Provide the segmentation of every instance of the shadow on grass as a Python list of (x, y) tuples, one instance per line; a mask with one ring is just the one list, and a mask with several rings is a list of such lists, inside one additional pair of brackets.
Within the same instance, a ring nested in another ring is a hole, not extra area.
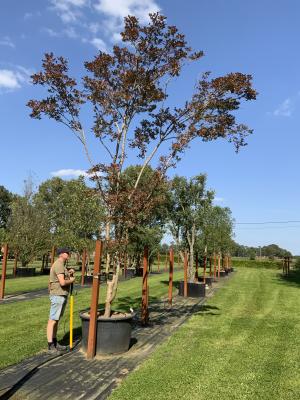
[[(177, 281), (173, 281), (173, 287), (177, 288), (179, 291), (180, 281), (176, 280)], [(164, 281), (160, 281), (160, 283), (161, 283), (168, 286), (169, 285), (169, 281), (165, 280)], [(183, 280), (184, 279), (180, 280), (183, 281)]]
[(289, 285), (297, 287), (300, 286), (300, 270), (292, 270), (288, 276), (281, 274), (283, 273), (278, 273), (276, 276), (276, 281), (283, 284), (289, 284)]

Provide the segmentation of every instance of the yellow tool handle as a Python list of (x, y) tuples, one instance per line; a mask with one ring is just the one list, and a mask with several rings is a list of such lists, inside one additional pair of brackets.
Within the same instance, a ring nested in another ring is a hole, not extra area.
[(74, 299), (72, 294), (70, 297), (70, 349), (74, 348), (73, 347), (73, 313)]

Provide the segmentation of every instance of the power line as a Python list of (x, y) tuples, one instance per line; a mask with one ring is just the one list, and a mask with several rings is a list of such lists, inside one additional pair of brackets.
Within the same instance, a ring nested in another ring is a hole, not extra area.
[(271, 224), (281, 224), (296, 223), (300, 223), (300, 220), (290, 220), (288, 221), (274, 221), (256, 222), (235, 222), (236, 225), (254, 225)]

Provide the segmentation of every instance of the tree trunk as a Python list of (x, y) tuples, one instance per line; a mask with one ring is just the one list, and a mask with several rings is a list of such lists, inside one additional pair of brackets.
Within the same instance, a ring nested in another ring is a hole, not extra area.
[(194, 268), (194, 253), (195, 233), (195, 224), (193, 224), (190, 232), (187, 232), (187, 238), (189, 246), (189, 256), (188, 275), (188, 282), (192, 283), (193, 282), (194, 282), (195, 273)]
[(104, 317), (109, 318), (111, 315), (111, 305), (113, 301), (115, 298), (117, 291), (119, 274), (120, 270), (120, 259), (118, 254), (117, 259), (117, 264), (116, 271), (111, 281), (107, 281), (107, 289), (105, 305), (105, 310)]

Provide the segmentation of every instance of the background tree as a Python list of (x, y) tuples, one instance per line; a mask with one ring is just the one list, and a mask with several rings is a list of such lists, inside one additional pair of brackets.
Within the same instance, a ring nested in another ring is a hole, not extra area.
[(11, 203), (13, 199), (13, 196), (4, 186), (0, 185), (0, 244), (5, 242), (7, 239), (7, 232), (6, 230), (8, 221), (11, 214)]
[(36, 195), (36, 200), (42, 203), (48, 215), (53, 244), (57, 246), (67, 246), (79, 252), (90, 245), (92, 239), (99, 237), (100, 233), (103, 229), (104, 215), (104, 211), (97, 193), (86, 185), (83, 177), (68, 181), (63, 180), (60, 178), (53, 178), (41, 184)]
[(30, 179), (25, 182), (24, 196), (17, 196), (13, 201), (11, 207), (12, 210), (8, 225), (8, 239), (10, 244), (10, 248), (17, 252), (19, 261), (21, 261), (21, 266), (26, 267), (34, 258), (43, 254), (49, 249), (50, 243), (50, 228), (46, 210), (40, 202), (36, 201), (34, 197), (32, 181)]
[(198, 251), (203, 252), (204, 248), (207, 247), (208, 254), (218, 253), (222, 255), (228, 254), (232, 248), (233, 244), (232, 240), (233, 230), (233, 220), (232, 216), (231, 211), (228, 207), (223, 208), (218, 206), (214, 206), (207, 209), (202, 224), (202, 231), (197, 241), (197, 247)]
[(206, 190), (206, 175), (202, 174), (188, 180), (187, 178), (177, 176), (173, 178), (171, 185), (171, 205), (169, 217), (170, 225), (170, 229), (176, 243), (178, 246), (180, 238), (188, 246), (189, 256), (188, 279), (192, 283), (194, 280), (194, 248), (197, 235), (199, 235), (201, 231), (205, 213), (207, 208), (211, 205), (213, 198), (215, 192)]
[[(152, 162), (159, 151), (157, 173), (163, 176), (167, 169), (175, 164), (194, 139), (199, 138), (204, 142), (222, 138), (234, 143), (237, 150), (245, 144), (245, 137), (252, 132), (246, 125), (236, 123), (234, 112), (239, 108), (241, 100), (252, 100), (256, 98), (256, 92), (251, 85), (251, 76), (238, 73), (231, 73), (225, 76), (211, 79), (209, 73), (204, 74), (201, 80), (197, 83), (194, 95), (180, 107), (172, 107), (167, 106), (168, 86), (171, 80), (179, 76), (183, 65), (199, 59), (203, 56), (203, 52), (193, 52), (186, 42), (184, 35), (174, 26), (167, 26), (165, 17), (157, 13), (150, 15), (150, 23), (146, 26), (141, 25), (135, 16), (126, 16), (124, 30), (122, 34), (123, 46), (114, 46), (111, 54), (100, 51), (93, 61), (84, 63), (88, 74), (82, 78), (83, 88), (68, 73), (68, 61), (62, 57), (57, 58), (52, 54), (46, 54), (43, 63), (43, 70), (33, 75), (33, 84), (44, 86), (48, 92), (47, 98), (40, 100), (31, 100), (28, 104), (32, 111), (31, 117), (39, 119), (45, 115), (68, 126), (82, 145), (89, 162), (98, 190), (106, 209), (106, 240), (108, 244), (111, 239), (122, 244), (126, 227), (138, 222), (131, 219), (139, 213), (129, 213), (127, 218), (122, 220), (122, 229), (119, 229), (119, 211), (123, 204), (134, 204), (135, 209), (140, 203), (136, 191), (146, 167)], [(87, 143), (86, 132), (80, 118), (80, 109), (84, 103), (89, 103), (92, 108), (94, 122), (92, 130), (106, 156), (101, 153), (99, 162), (93, 162)], [(123, 187), (120, 183), (125, 161), (131, 151), (142, 159), (140, 172), (130, 192), (122, 192)], [(119, 270), (119, 262), (115, 274), (108, 290), (115, 293)], [(115, 248), (117, 255), (121, 252)]]
[[(137, 195), (139, 202), (136, 208), (133, 204), (126, 204), (121, 207), (120, 212), (126, 220), (131, 212), (137, 213), (133, 218), (134, 223), (131, 225), (127, 225), (127, 233), (126, 250), (129, 254), (136, 267), (140, 267), (144, 247), (147, 246), (149, 251), (149, 261), (151, 262), (158, 250), (159, 244), (164, 234), (167, 217), (167, 209), (169, 198), (169, 184), (167, 179), (161, 177), (158, 172), (147, 165), (132, 199), (133, 203)], [(127, 167), (123, 172), (121, 181), (124, 186), (122, 193), (130, 192), (141, 170), (141, 165)]]

